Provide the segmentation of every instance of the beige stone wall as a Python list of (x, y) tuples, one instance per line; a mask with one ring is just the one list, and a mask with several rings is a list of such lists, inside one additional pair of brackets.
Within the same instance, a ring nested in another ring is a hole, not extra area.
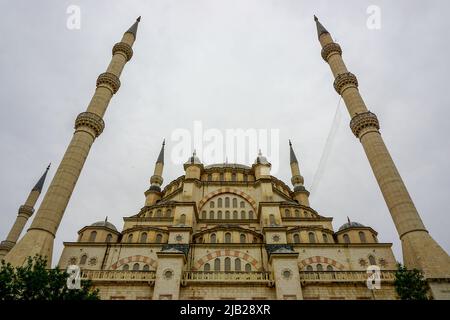
[(185, 287), (181, 287), (180, 294), (180, 299), (184, 299), (188, 300), (195, 299), (205, 299), (209, 300), (230, 299), (244, 300), (253, 299), (261, 300), (265, 299), (274, 300), (276, 299), (276, 292), (273, 288), (263, 285), (243, 285), (235, 286), (224, 283), (223, 284), (201, 285), (193, 285)]

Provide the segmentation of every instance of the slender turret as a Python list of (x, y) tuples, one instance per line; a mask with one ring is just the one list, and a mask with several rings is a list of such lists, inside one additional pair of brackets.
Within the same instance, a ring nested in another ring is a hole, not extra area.
[(297, 158), (293, 149), (291, 141), (289, 139), (290, 153), (290, 164), (292, 176), (291, 181), (293, 185), (294, 189), (294, 199), (298, 201), (301, 204), (309, 207), (309, 192), (305, 189), (304, 184), (304, 178), (300, 173), (299, 164)]
[(34, 211), (34, 207), (42, 191), (47, 174), (50, 168), (49, 164), (44, 173), (33, 188), (29, 194), (27, 199), (23, 205), (19, 208), (17, 217), (6, 239), (0, 243), (0, 259), (4, 257), (14, 246), (19, 238), (29, 218), (33, 215)]
[[(355, 136), (360, 140), (392, 217), (402, 243), (404, 263), (409, 268), (417, 268), (422, 270), (428, 279), (439, 278), (450, 279), (450, 257), (429, 234), (424, 225), (400, 175), (379, 132), (380, 126), (376, 115), (368, 110), (358, 90), (358, 82), (356, 76), (348, 71), (342, 57), (342, 51), (339, 45), (334, 42), (330, 34), (314, 16), (317, 27), (319, 40), (322, 47), (322, 57), (328, 63), (335, 78), (334, 87), (337, 93), (341, 95), (346, 105), (351, 118), (350, 127)], [(441, 291), (432, 286), (433, 295), (442, 297)]]
[(153, 175), (150, 180), (151, 187), (145, 192), (146, 200), (145, 206), (150, 206), (154, 204), (159, 200), (160, 200), (162, 195), (161, 191), (161, 187), (163, 182), (163, 176), (162, 178), (164, 163), (164, 154), (165, 140), (164, 140), (158, 157), (155, 166)]
[(101, 134), (104, 128), (103, 117), (113, 95), (119, 90), (120, 84), (119, 78), (125, 65), (131, 58), (133, 54), (132, 46), (136, 39), (139, 17), (129, 30), (125, 32), (120, 42), (115, 44), (112, 50), (112, 58), (106, 71), (98, 76), (96, 83), (96, 90), (85, 112), (79, 114), (75, 121), (75, 132), (51, 183), (33, 222), (30, 228), (24, 236), (10, 252), (6, 255), (5, 260), (15, 265), (21, 265), (26, 261), (27, 257), (39, 254), (46, 257), (50, 266), (51, 264), (54, 238), (80, 174), (91, 147), (96, 138)]

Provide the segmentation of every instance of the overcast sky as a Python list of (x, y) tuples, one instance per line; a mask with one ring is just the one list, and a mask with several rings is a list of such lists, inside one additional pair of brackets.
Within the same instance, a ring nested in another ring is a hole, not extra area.
[[(343, 49), (343, 57), (350, 71), (357, 75), (366, 104), (379, 118), (383, 137), (425, 223), (432, 236), (449, 252), (450, 246), (449, 192), (450, 116), (448, 86), (450, 23), (441, 13), (450, 11), (450, 1), (300, 1), (296, 0), (110, 1), (1, 1), (0, 95), (2, 120), (0, 128), (0, 238), (5, 239), (21, 205), (49, 162), (54, 163), (45, 186), (46, 190), (73, 134), (73, 124), (77, 114), (85, 110), (94, 91), (97, 75), (105, 71), (111, 57), (111, 49), (138, 16), (142, 15), (132, 60), (126, 65), (121, 78), (122, 86), (111, 102), (105, 116), (106, 130), (94, 143), (55, 239), (54, 263), (58, 263), (63, 241), (75, 241), (78, 229), (106, 217), (120, 229), (123, 225), (122, 217), (136, 214), (144, 204), (144, 196), (163, 137), (168, 140), (164, 176), (166, 184), (184, 173), (182, 166), (171, 162), (172, 134), (177, 128), (192, 130), (196, 120), (202, 121), (203, 129), (278, 129), (280, 146), (278, 178), (290, 185), (289, 151), (287, 140), (292, 139), (308, 189), (318, 167), (334, 117), (339, 97), (334, 90), (331, 71), (321, 57), (313, 16), (317, 15)], [(322, 176), (311, 197), (311, 206), (324, 216), (332, 216), (335, 230), (346, 221), (347, 217), (378, 230), (380, 242), (392, 242), (396, 258), (401, 261), (401, 248), (397, 233), (361, 145), (349, 130), (349, 115), (342, 103)], [(81, 29), (72, 31), (66, 27), (69, 5), (78, 5), (81, 10)], [(381, 9), (381, 29), (369, 29), (366, 23), (369, 16), (366, 11), (371, 4)]]

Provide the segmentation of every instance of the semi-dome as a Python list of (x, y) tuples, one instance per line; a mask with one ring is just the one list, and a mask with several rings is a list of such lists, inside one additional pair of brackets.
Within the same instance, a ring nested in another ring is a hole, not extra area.
[(366, 227), (360, 223), (351, 221), (350, 221), (346, 223), (339, 228), (339, 231), (350, 228), (355, 228)]
[(111, 229), (115, 231), (117, 231), (117, 228), (111, 223), (106, 220), (104, 221), (99, 221), (92, 224), (89, 226), (100, 227), (105, 227)]

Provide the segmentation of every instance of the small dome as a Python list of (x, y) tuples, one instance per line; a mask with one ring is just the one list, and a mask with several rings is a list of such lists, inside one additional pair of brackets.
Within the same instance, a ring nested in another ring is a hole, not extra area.
[(255, 164), (266, 164), (264, 165), (270, 164), (265, 156), (262, 155), (261, 150), (260, 150), (258, 154), (258, 156), (256, 160), (255, 159)]
[(105, 227), (111, 229), (115, 231), (117, 231), (116, 227), (111, 223), (105, 220), (106, 221), (99, 221), (92, 224), (89, 226), (100, 227)]
[(350, 228), (356, 228), (365, 227), (365, 226), (357, 222), (350, 221), (352, 222), (348, 222), (343, 225), (339, 228), (339, 231)]
[(201, 163), (200, 159), (196, 156), (196, 152), (194, 151), (192, 156), (188, 158), (187, 162), (185, 163), (186, 165), (191, 164), (201, 164)]

